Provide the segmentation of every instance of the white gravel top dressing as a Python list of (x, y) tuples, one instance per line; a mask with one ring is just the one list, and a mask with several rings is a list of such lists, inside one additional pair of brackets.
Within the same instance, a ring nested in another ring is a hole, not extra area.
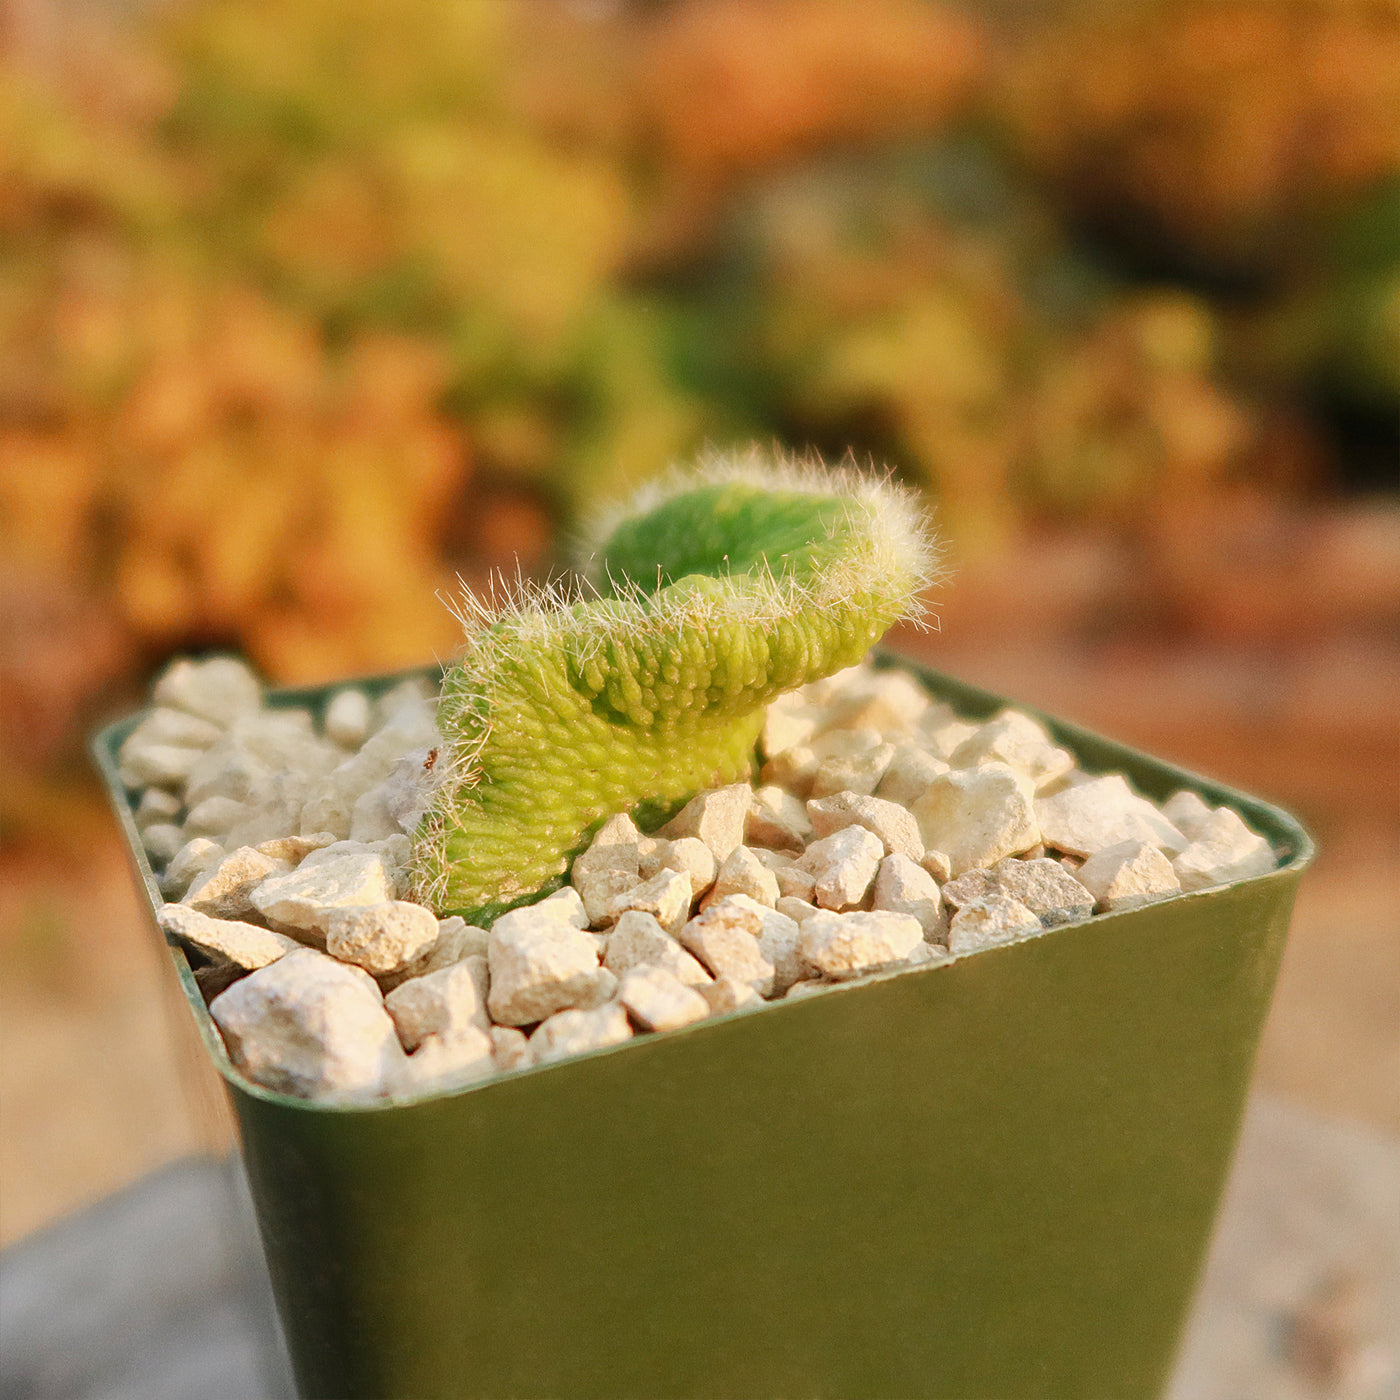
[(701, 793), (653, 836), (619, 812), (604, 822), (563, 888), (480, 929), (415, 903), (406, 868), (436, 747), (435, 696), (425, 683), (408, 680), (376, 700), (352, 687), (333, 695), (321, 727), (309, 711), (265, 708), (257, 679), (238, 661), (176, 661), (156, 683), (153, 708), (123, 744), (118, 764), (165, 898), (160, 926), (185, 945), (233, 1064), (258, 1084), (305, 1097), (337, 1100), (425, 1094), (895, 969), (916, 967), (1039, 935), (1049, 928), (1267, 872), (1277, 865), (1271, 846), (1236, 813), (1182, 789), (1158, 807), (1117, 774), (1088, 775), (1033, 717), (1010, 708), (981, 724), (930, 698), (909, 674), (861, 665), (782, 697), (769, 708), (755, 780)]

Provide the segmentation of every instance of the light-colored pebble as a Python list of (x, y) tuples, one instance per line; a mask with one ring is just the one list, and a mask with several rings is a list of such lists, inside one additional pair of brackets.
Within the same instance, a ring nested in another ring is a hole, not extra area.
[(602, 923), (611, 900), (640, 883), (639, 871), (641, 834), (627, 814), (616, 814), (605, 822), (595, 835), (588, 848), (575, 859), (570, 874), (570, 883), (582, 898), (590, 923)]
[(158, 912), (157, 921), (162, 930), (210, 957), (252, 971), (269, 964), (300, 946), (296, 941), (281, 934), (247, 922), (212, 918), (184, 904), (167, 902)]
[(488, 1033), (492, 1044), (496, 1069), (501, 1072), (524, 1068), (534, 1061), (527, 1036), (517, 1028), (492, 1025)]
[(663, 868), (682, 872), (690, 877), (692, 898), (702, 897), (714, 883), (718, 870), (718, 863), (709, 848), (696, 837), (683, 837), (672, 841), (662, 839), (657, 841), (656, 866), (654, 870), (643, 869), (644, 878)]
[(136, 826), (141, 829), (153, 824), (167, 824), (178, 825), (183, 806), (181, 799), (173, 793), (158, 787), (148, 787), (142, 794), (133, 815)]
[(186, 783), (204, 757), (204, 751), (193, 748), (159, 744), (131, 745), (129, 739), (123, 747), (119, 761), (119, 776), (126, 787), (133, 790), (154, 786), (179, 788)]
[(1010, 896), (994, 892), (966, 902), (952, 917), (949, 924), (947, 946), (951, 954), (959, 955), (1010, 942), (1041, 930), (1042, 926), (1034, 911)]
[(909, 915), (885, 911), (844, 913), (819, 912), (800, 925), (798, 951), (805, 965), (828, 980), (845, 980), (878, 968), (902, 962), (923, 942), (923, 931), (917, 919)]
[(541, 1023), (530, 1038), (529, 1047), (534, 1062), (546, 1062), (561, 1059), (623, 1042), (631, 1038), (633, 1033), (627, 1013), (620, 1003), (615, 1001), (591, 1010), (566, 1009), (550, 1016)]
[(898, 747), (875, 791), (875, 796), (908, 807), (923, 793), (934, 779), (949, 770), (950, 765), (921, 746), (906, 744)]
[(886, 773), (896, 751), (893, 744), (883, 743), (876, 747), (856, 754), (831, 757), (821, 760), (813, 777), (810, 791), (813, 798), (821, 798), (844, 792), (851, 792), (867, 795), (872, 795)]
[(730, 978), (746, 983), (762, 996), (771, 996), (775, 972), (774, 966), (761, 955), (759, 940), (763, 927), (762, 916), (732, 900), (712, 905), (689, 922), (680, 931), (679, 940), (683, 947), (697, 958), (713, 976)]
[(637, 910), (623, 913), (607, 940), (604, 966), (621, 978), (635, 967), (646, 965), (662, 967), (687, 986), (700, 987), (711, 980), (709, 972), (666, 931), (652, 915)]
[(473, 1083), (493, 1073), (496, 1068), (493, 1042), (483, 1030), (474, 1025), (452, 1034), (430, 1034), (424, 1037), (413, 1054), (409, 1055), (400, 1067), (392, 1087), (394, 1093), (422, 1092), (430, 1089), (439, 1092)]
[(774, 869), (779, 891), (779, 903), (784, 898), (794, 898), (811, 903), (815, 889), (815, 876), (802, 865), (794, 863)]
[(1131, 909), (1179, 893), (1181, 886), (1170, 862), (1162, 851), (1147, 841), (1127, 840), (1105, 848), (1090, 856), (1074, 875), (1094, 897), (1098, 912), (1111, 912)]
[(660, 830), (660, 835), (671, 840), (692, 836), (702, 841), (721, 864), (743, 842), (745, 826), (752, 801), (752, 790), (746, 782), (700, 792), (669, 822)]
[(180, 899), (194, 882), (225, 857), (226, 852), (219, 844), (207, 838), (198, 837), (188, 842), (171, 860), (160, 880), (161, 889), (168, 899)]
[(943, 900), (948, 907), (955, 910), (976, 899), (982, 898), (997, 891), (997, 879), (992, 870), (978, 867), (968, 871), (956, 879), (948, 881), (942, 886), (941, 893)]
[(541, 1021), (559, 1011), (596, 999), (601, 981), (598, 945), (592, 935), (551, 916), (538, 914), (527, 907), (502, 916), (492, 925), (488, 945), (490, 973), (489, 1009), (493, 1019), (500, 1024), (521, 1026)]
[(804, 802), (777, 785), (764, 785), (755, 790), (745, 826), (745, 844), (799, 853), (813, 831)]
[(862, 826), (879, 837), (887, 853), (900, 853), (917, 862), (924, 855), (924, 847), (917, 821), (907, 808), (891, 801), (852, 791), (843, 791), (820, 799), (814, 798), (806, 804), (814, 836), (823, 838), (849, 826)]
[(585, 929), (590, 925), (584, 903), (577, 890), (567, 885), (556, 890), (544, 899), (538, 901), (531, 906), (538, 912), (560, 920), (576, 928)]
[(698, 989), (707, 1002), (711, 1016), (723, 1014), (751, 1006), (762, 1005), (764, 1000), (750, 984), (730, 978), (719, 978), (708, 982)]
[(947, 761), (960, 745), (975, 734), (980, 726), (958, 719), (948, 710), (939, 708), (920, 725), (920, 731), (928, 747), (934, 756)]
[(353, 688), (347, 688), (337, 692), (327, 706), (324, 727), (326, 735), (344, 748), (356, 749), (365, 741), (370, 729), (372, 714), (369, 699), (363, 691)]
[(385, 1006), (394, 1021), (405, 1050), (412, 1053), (429, 1034), (451, 1037), (472, 1027), (484, 1033), (490, 1024), (486, 1008), (489, 975), (485, 957), (471, 957), (440, 970), (403, 982), (385, 996)]
[(203, 835), (217, 838), (230, 832), (238, 823), (247, 819), (252, 812), (248, 804), (225, 796), (212, 796), (205, 799), (189, 810), (184, 825), (188, 836)]
[(1201, 830), (1212, 815), (1212, 809), (1197, 792), (1187, 789), (1180, 789), (1171, 795), (1161, 807), (1162, 815), (1169, 821), (1190, 841), (1195, 841)]
[(241, 847), (231, 852), (205, 871), (191, 885), (181, 902), (213, 917), (236, 920), (266, 912), (253, 900), (257, 890), (270, 880), (282, 877), (290, 871), (290, 863), (267, 856), (251, 847)]
[(799, 924), (818, 911), (816, 906), (810, 902), (798, 897), (784, 896), (779, 899), (776, 906), (776, 911), (792, 919)]
[(405, 901), (391, 900), (383, 903), (345, 906), (330, 909), (325, 920), (326, 951), (339, 960), (355, 964), (373, 975), (391, 974), (402, 970), (435, 945), (439, 934), (438, 920), (431, 910), (421, 905)]
[(257, 679), (245, 664), (231, 657), (213, 657), (203, 660), (177, 660), (163, 673), (154, 686), (153, 697), (157, 704), (170, 707), (207, 720), (226, 728), (240, 717), (257, 711), (261, 703), (261, 690)]
[(955, 769), (935, 779), (912, 807), (925, 847), (946, 852), (954, 878), (972, 868), (989, 866), (1004, 857), (1022, 852), (1041, 839), (1033, 807), (1033, 788), (1029, 779), (1002, 763), (991, 762), (972, 769)]
[(881, 838), (860, 826), (850, 826), (812, 843), (797, 864), (814, 876), (812, 902), (821, 908), (833, 911), (842, 911), (858, 907), (866, 896), (885, 851)]
[(926, 850), (919, 864), (942, 885), (951, 879), (952, 872), (952, 862), (945, 852), (935, 849)]
[(729, 896), (742, 894), (770, 908), (775, 905), (779, 895), (779, 884), (776, 876), (753, 851), (742, 845), (734, 850), (719, 867), (716, 879), (704, 902), (706, 907)]
[(692, 900), (689, 876), (683, 871), (664, 868), (648, 880), (643, 881), (609, 900), (600, 918), (591, 921), (596, 925), (609, 926), (627, 912), (638, 911), (652, 914), (668, 933), (676, 933), (688, 917)]
[(872, 891), (872, 908), (911, 916), (918, 920), (926, 941), (941, 942), (946, 938), (948, 922), (939, 887), (932, 876), (908, 856), (897, 853), (885, 857), (880, 863)]
[(1148, 842), (1174, 855), (1186, 846), (1186, 838), (1146, 799), (1132, 791), (1122, 774), (1111, 774), (1078, 783), (1036, 801), (1035, 811), (1045, 845), (1061, 852), (1085, 858), (1126, 841)]
[(1263, 874), (1273, 870), (1277, 864), (1272, 848), (1264, 837), (1251, 830), (1233, 810), (1223, 807), (1211, 813), (1196, 826), (1192, 842), (1171, 862), (1183, 891), (1192, 891), (1235, 880)]
[(376, 1093), (392, 1082), (402, 1066), (403, 1055), (394, 1026), (371, 977), (312, 949), (300, 948), (239, 980), (209, 1003), (210, 1014), (222, 1033), (233, 1063), (253, 1080), (272, 1089), (304, 1097)]
[[(391, 903), (395, 895), (384, 862), (375, 854), (353, 854), (313, 864), (304, 861), (296, 870), (266, 878), (251, 891), (250, 902), (274, 927), (324, 938), (330, 916), (335, 909)], [(218, 877), (218, 869), (209, 878)], [(193, 902), (193, 893), (185, 902)]]
[(186, 834), (179, 826), (165, 823), (152, 823), (141, 832), (142, 845), (153, 864), (160, 866), (168, 865), (188, 841)]
[(705, 1018), (710, 1012), (709, 1003), (700, 992), (682, 982), (666, 969), (653, 965), (642, 965), (632, 969), (620, 979), (616, 998), (625, 1008), (636, 1025), (643, 1030), (658, 1032), (674, 1029)]
[(311, 834), (276, 837), (260, 843), (255, 847), (259, 852), (274, 859), (285, 860), (296, 866), (313, 852), (326, 848), (336, 842), (334, 837), (329, 831)]
[(1031, 859), (1010, 858), (998, 863), (994, 870), (998, 892), (1011, 896), (1034, 911), (1046, 928), (1085, 917), (1092, 913), (1095, 897), (1057, 861), (1042, 857)]
[(1074, 758), (1069, 752), (1056, 746), (1045, 728), (1027, 714), (1013, 710), (1006, 710), (982, 726), (955, 748), (949, 760), (953, 768), (966, 768), (993, 761), (1004, 763), (1030, 778), (1037, 792), (1057, 781), (1074, 768)]
[(851, 727), (870, 727), (882, 733), (904, 733), (919, 723), (932, 707), (932, 699), (915, 678), (904, 671), (888, 669), (863, 673), (836, 692), (827, 703), (832, 715), (831, 723)]

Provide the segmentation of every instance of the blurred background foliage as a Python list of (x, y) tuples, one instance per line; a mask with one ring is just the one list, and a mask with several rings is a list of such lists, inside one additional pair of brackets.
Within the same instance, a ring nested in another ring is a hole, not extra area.
[(1394, 489), (1400, 439), (1400, 5), (1391, 0), (1147, 0), (1139, 4), (942, 5), (923, 0), (199, 0), (131, 6), (18, 0), (0, 28), (0, 649), (5, 829), (39, 821), (90, 717), (179, 649), (238, 647), (276, 680), (307, 680), (414, 663), (452, 650), (455, 623), (432, 595), (498, 567), (547, 570), (580, 510), (706, 444), (767, 440), (886, 462), (931, 493), (961, 562), (1016, 573), (1027, 536), (1065, 524), (1126, 540), (1158, 595), (1158, 622), (1202, 626), (1239, 528), (1341, 493)]

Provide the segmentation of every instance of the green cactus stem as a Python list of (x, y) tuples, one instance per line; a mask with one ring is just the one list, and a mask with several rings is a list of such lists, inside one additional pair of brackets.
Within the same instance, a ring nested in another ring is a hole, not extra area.
[(493, 611), (471, 603), (464, 654), (445, 674), (438, 718), (445, 745), (433, 770), (437, 788), (414, 842), (414, 890), (434, 908), (482, 924), (558, 885), (600, 821), (617, 811), (632, 811), (642, 827), (657, 824), (698, 790), (749, 776), (766, 703), (780, 693), (855, 663), (894, 621), (920, 612), (919, 595), (933, 577), (937, 555), (919, 506), (906, 490), (853, 471), (767, 460), (754, 453), (740, 459), (717, 459), (651, 487), (594, 533), (589, 596), (541, 593)]

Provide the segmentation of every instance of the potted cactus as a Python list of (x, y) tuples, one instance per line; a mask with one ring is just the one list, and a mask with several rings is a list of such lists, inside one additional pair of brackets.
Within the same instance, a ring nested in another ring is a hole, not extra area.
[[(1276, 809), (890, 656), (860, 664), (890, 623), (916, 609), (938, 558), (915, 502), (887, 482), (750, 458), (675, 477), (600, 524), (589, 550), (589, 588), (467, 614), (463, 655), (430, 681), (436, 710), (384, 717), (402, 677), (279, 695), (229, 727), (274, 775), (159, 710), (108, 729), (94, 745), (187, 994), (236, 1109), (266, 1252), (301, 1391), (307, 1396), (1149, 1396), (1163, 1385), (1227, 1168), (1308, 838)], [(327, 1027), (331, 1002), (351, 1004), (368, 1052)]]

